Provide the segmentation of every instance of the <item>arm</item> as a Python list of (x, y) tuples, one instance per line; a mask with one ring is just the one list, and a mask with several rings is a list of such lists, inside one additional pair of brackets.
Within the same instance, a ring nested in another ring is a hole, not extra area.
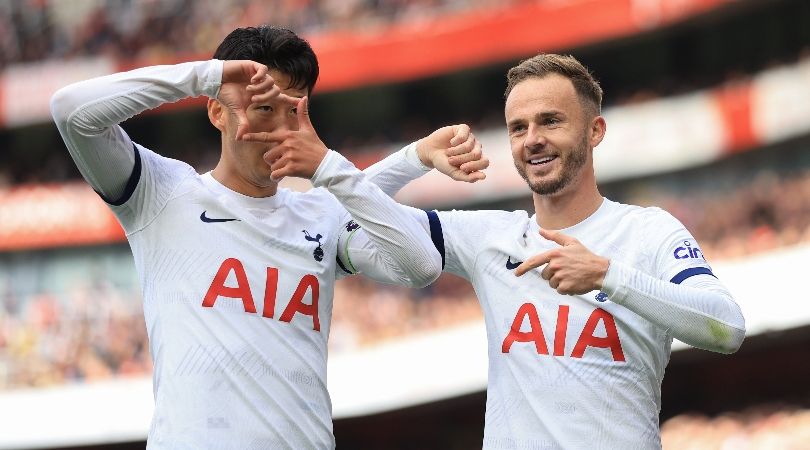
[(213, 61), (165, 66), (148, 67), (101, 77), (73, 84), (57, 91), (51, 99), (51, 110), (54, 120), (72, 158), (87, 182), (109, 202), (114, 202), (121, 197), (135, 165), (136, 157), (131, 140), (118, 124), (146, 110), (187, 97), (202, 95), (216, 96), (222, 71), (222, 63)]
[(348, 257), (342, 261), (344, 265), (359, 264), (361, 259), (369, 257), (368, 264), (381, 264), (386, 268), (378, 272), (384, 277), (380, 281), (419, 287), (425, 286), (435, 280), (441, 272), (441, 258), (429, 237), (411, 210), (400, 205), (383, 192), (349, 161), (336, 152), (328, 150), (318, 136), (310, 121), (308, 111), (308, 100), (306, 96), (299, 101), (296, 110), (299, 129), (244, 134), (245, 140), (273, 143), (272, 149), (264, 155), (264, 160), (270, 164), (273, 178), (279, 180), (285, 176), (309, 177), (315, 187), (323, 187), (330, 191), (362, 229), (376, 252), (376, 256), (370, 256), (360, 245), (352, 247), (350, 235), (347, 243), (339, 243), (339, 248), (348, 249)]
[(235, 90), (248, 88), (255, 94), (268, 98), (279, 94), (279, 89), (273, 85), (272, 78), (266, 79), (267, 67), (251, 61), (221, 61), (214, 60), (165, 66), (153, 66), (96, 78), (73, 84), (57, 91), (51, 99), (51, 110), (54, 120), (73, 159), (89, 184), (107, 200), (113, 202), (121, 197), (135, 166), (136, 157), (131, 140), (118, 124), (146, 110), (186, 98), (200, 96), (217, 97), (238, 114), (244, 110), (233, 94)]
[(670, 280), (657, 278), (620, 262), (602, 257), (591, 252), (576, 239), (556, 231), (541, 230), (542, 236), (562, 246), (529, 258), (515, 270), (516, 275), (521, 276), (529, 270), (544, 265), (541, 275), (562, 295), (580, 295), (596, 290), (604, 291), (612, 302), (623, 306), (670, 333), (674, 337), (692, 346), (722, 353), (732, 353), (738, 349), (744, 338), (745, 330), (744, 319), (740, 309), (723, 285), (712, 275), (709, 269), (687, 269), (681, 272), (687, 274), (703, 274), (682, 279), (678, 274)]
[(435, 168), (454, 180), (472, 183), (486, 178), (483, 171), (489, 164), (488, 158), (483, 157), (481, 145), (468, 126), (463, 124), (444, 127), (392, 154), (364, 170), (370, 181), (379, 186), (386, 194), (393, 196), (404, 186)]
[(398, 204), (367, 179), (364, 174), (343, 157), (335, 152), (328, 152), (312, 179), (314, 185), (325, 187), (334, 195), (362, 229), (348, 235), (344, 242), (339, 243), (340, 256), (343, 263), (350, 271), (360, 271), (376, 281), (392, 283), (415, 287), (423, 287), (434, 281), (441, 272), (441, 258), (420, 221), (420, 215), (426, 219), (425, 213)]
[(691, 277), (679, 284), (672, 281), (660, 280), (622, 263), (612, 260), (601, 288), (608, 296), (611, 301), (627, 308), (667, 331), (674, 337), (692, 346), (726, 354), (735, 352), (741, 346), (745, 333), (745, 323), (741, 310), (725, 287), (713, 276), (706, 274)]

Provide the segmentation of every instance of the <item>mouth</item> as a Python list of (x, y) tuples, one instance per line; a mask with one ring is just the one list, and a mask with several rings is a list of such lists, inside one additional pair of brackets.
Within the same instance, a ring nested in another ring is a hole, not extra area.
[(557, 159), (559, 157), (556, 155), (551, 155), (549, 156), (539, 157), (535, 157), (527, 160), (527, 164), (534, 166), (543, 166), (548, 164)]

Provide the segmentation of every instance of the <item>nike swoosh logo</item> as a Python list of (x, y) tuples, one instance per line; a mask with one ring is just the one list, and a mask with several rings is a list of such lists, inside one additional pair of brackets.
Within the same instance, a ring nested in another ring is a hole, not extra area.
[(207, 211), (203, 211), (201, 215), (200, 216), (200, 220), (205, 223), (217, 223), (235, 221), (239, 221), (239, 219), (231, 218), (210, 218), (205, 215)]
[(511, 256), (508, 256), (506, 264), (506, 268), (509, 270), (513, 270), (523, 263), (523, 261), (511, 262)]

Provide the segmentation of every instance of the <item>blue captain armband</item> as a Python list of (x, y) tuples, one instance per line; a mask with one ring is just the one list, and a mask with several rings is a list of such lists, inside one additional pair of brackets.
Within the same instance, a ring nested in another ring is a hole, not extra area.
[(700, 275), (709, 275), (717, 278), (708, 267), (692, 267), (684, 270), (675, 275), (669, 282), (676, 284), (681, 284), (685, 280), (693, 276)]

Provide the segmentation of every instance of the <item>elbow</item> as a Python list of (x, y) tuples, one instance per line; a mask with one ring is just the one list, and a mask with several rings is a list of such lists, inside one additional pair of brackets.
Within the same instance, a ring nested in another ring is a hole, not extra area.
[(79, 119), (79, 115), (75, 114), (80, 105), (78, 103), (72, 87), (68, 86), (58, 90), (51, 96), (50, 103), (50, 109), (51, 115), (58, 129), (62, 132), (76, 132), (88, 128), (86, 124), (82, 123)]
[(713, 322), (710, 326), (712, 339), (712, 350), (719, 353), (726, 354), (732, 354), (739, 350), (745, 338), (745, 324), (741, 315), (738, 323), (730, 324), (725, 324), (717, 322)]
[(738, 336), (721, 344), (716, 350), (718, 353), (725, 354), (732, 354), (738, 351), (742, 344), (744, 340), (744, 330), (741, 330)]
[(69, 87), (63, 87), (55, 92), (51, 97), (50, 102), (50, 111), (53, 118), (57, 124), (66, 122), (72, 109), (72, 105), (70, 91)]
[(409, 275), (406, 280), (406, 286), (413, 288), (422, 288), (427, 286), (434, 282), (440, 275), (442, 271), (440, 255), (435, 250), (431, 254), (430, 258), (426, 258), (423, 264), (419, 264), (418, 267), (414, 267), (409, 271)]

